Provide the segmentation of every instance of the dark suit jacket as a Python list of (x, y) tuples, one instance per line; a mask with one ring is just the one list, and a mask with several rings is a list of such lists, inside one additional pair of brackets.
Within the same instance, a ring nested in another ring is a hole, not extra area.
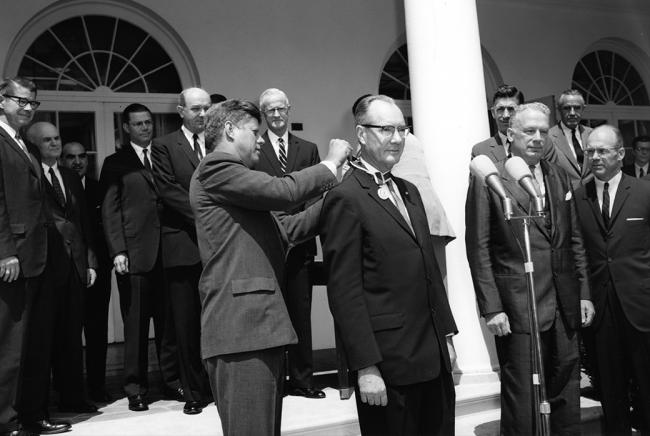
[(63, 182), (66, 198), (66, 205), (61, 205), (52, 186), (46, 176), (42, 177), (49, 212), (58, 232), (61, 252), (61, 256), (55, 256), (51, 261), (55, 271), (67, 274), (67, 270), (62, 271), (66, 266), (56, 267), (63, 264), (63, 256), (67, 256), (75, 265), (81, 284), (85, 287), (87, 276), (87, 268), (97, 269), (97, 261), (93, 248), (93, 239), (83, 186), (77, 173), (73, 170), (58, 165)]
[(487, 139), (476, 144), (472, 147), (471, 157), (473, 158), (479, 155), (486, 155), (494, 162), (504, 161), (507, 157), (504, 145), (499, 134), (497, 132), (494, 136)]
[(325, 267), (328, 274), (328, 295), (330, 307), (346, 353), (350, 370), (356, 370), (376, 364), (388, 384), (403, 385), (426, 381), (438, 377), (443, 362), (447, 371), (451, 371), (445, 336), (457, 332), (429, 235), (427, 220), (419, 193), (414, 185), (402, 179), (394, 178), (407, 208), (415, 236), (396, 207), (388, 200), (378, 198), (377, 186), (370, 175), (355, 168), (339, 186), (326, 195), (321, 216), (321, 234)]
[[(573, 145), (568, 142), (559, 124), (550, 128), (547, 139), (546, 144), (551, 144), (556, 151), (557, 156), (555, 163), (566, 171), (570, 178), (574, 189), (577, 189), (580, 185), (588, 182), (592, 177), (589, 161), (585, 153), (583, 165), (581, 169), (573, 153)], [(587, 142), (587, 138), (592, 130), (590, 127), (580, 125), (579, 129), (583, 146), (585, 149)]]
[(187, 266), (197, 264), (200, 260), (196, 237), (194, 219), (189, 200), (189, 188), (192, 175), (198, 165), (199, 161), (192, 147), (180, 129), (165, 136), (154, 139), (151, 153), (155, 180), (158, 187), (160, 198), (164, 205), (162, 218), (163, 258), (164, 267)]
[(101, 219), (101, 207), (103, 200), (104, 194), (98, 181), (86, 176), (84, 189), (88, 218), (90, 222), (90, 226), (92, 233), (95, 254), (97, 258), (98, 267), (103, 267), (109, 264), (112, 269), (112, 263), (109, 257)]
[[(305, 140), (289, 133), (288, 138), (287, 173), (298, 171), (316, 164), (320, 162), (320, 158), (317, 146), (313, 143)], [(278, 158), (269, 139), (268, 132), (263, 133), (264, 143), (261, 148), (261, 153), (260, 158), (254, 169), (265, 172), (270, 175), (281, 178), (284, 174), (281, 169)], [(302, 247), (305, 251), (306, 255), (312, 257), (316, 254), (316, 244), (314, 239), (303, 243)], [(306, 204), (302, 203), (295, 208), (292, 212), (296, 212), (305, 208)]]
[[(555, 317), (556, 303), (569, 329), (577, 329), (581, 324), (580, 300), (589, 298), (586, 258), (569, 177), (561, 168), (542, 159), (541, 164), (545, 182), (549, 214), (546, 219), (535, 219), (530, 228), (531, 253), (534, 264), (534, 279), (540, 329), (543, 331), (550, 328)], [(466, 240), (467, 254), (481, 315), (504, 311), (508, 316), (512, 331), (516, 333), (529, 332), (527, 305), (527, 285), (524, 267), (524, 259), (520, 247), (524, 244), (523, 227), (519, 221), (505, 222), (500, 197), (486, 187), (475, 177), (471, 176), (466, 205)], [(512, 200), (516, 216), (529, 213), (529, 197), (516, 181), (508, 176), (502, 163), (496, 163), (502, 182), (508, 195)]]
[[(622, 171), (623, 173), (633, 177), (636, 178), (636, 169), (634, 165), (634, 163), (622, 167)], [(646, 173), (643, 178), (644, 178), (649, 175)], [(649, 169), (650, 171), (650, 166)]]
[(158, 195), (153, 175), (144, 168), (131, 144), (124, 144), (120, 150), (105, 159), (99, 181), (105, 193), (102, 208), (102, 220), (110, 258), (113, 259), (117, 254), (124, 253), (128, 255), (130, 273), (144, 273), (152, 270), (157, 260), (160, 246), (161, 234), (160, 214), (162, 207)]
[(34, 277), (40, 275), (45, 267), (47, 250), (46, 207), (43, 190), (41, 183), (42, 170), (34, 154), (31, 155), (31, 161), (15, 141), (6, 133), (4, 129), (0, 128), (0, 259), (15, 256), (19, 259), (21, 275), (25, 277)]
[(576, 191), (577, 206), (583, 228), (589, 266), (589, 273), (592, 286), (592, 297), (596, 313), (593, 326), (600, 324), (606, 301), (607, 282), (611, 279), (624, 313), (631, 324), (637, 329), (644, 332), (650, 332), (650, 182), (623, 175), (618, 187), (612, 210), (609, 229), (605, 228), (597, 199), (595, 181), (590, 182)]
[[(285, 214), (282, 226), (269, 211), (291, 209), (310, 198), (318, 196), (335, 184), (337, 178), (322, 164), (278, 178), (247, 168), (238, 157), (216, 150), (202, 160), (192, 178), (190, 189), (190, 202), (195, 215), (199, 249), (204, 268), (199, 283), (202, 310), (201, 321), (201, 346), (203, 358), (270, 348), (297, 342), (281, 291), (283, 281), (287, 239), (297, 242), (299, 238), (290, 234), (314, 236), (320, 202), (300, 214), (294, 223)], [(311, 233), (300, 226), (310, 227)]]

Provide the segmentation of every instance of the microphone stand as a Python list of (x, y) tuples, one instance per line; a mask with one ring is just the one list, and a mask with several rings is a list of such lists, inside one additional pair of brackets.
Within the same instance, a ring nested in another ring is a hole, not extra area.
[(534, 268), (531, 255), (530, 236), (530, 226), (531, 220), (544, 217), (541, 197), (536, 197), (534, 206), (532, 198), (529, 211), (535, 211), (535, 215), (512, 216), (506, 220), (517, 219), (522, 220), (524, 233), (524, 246), (522, 250), (524, 257), (524, 266), (526, 275), (528, 292), (528, 305), (529, 325), (531, 337), (531, 371), (533, 390), (533, 398), (535, 410), (535, 435), (540, 436), (550, 436), (550, 417), (551, 409), (547, 397), (539, 327), (538, 321), (533, 272)]

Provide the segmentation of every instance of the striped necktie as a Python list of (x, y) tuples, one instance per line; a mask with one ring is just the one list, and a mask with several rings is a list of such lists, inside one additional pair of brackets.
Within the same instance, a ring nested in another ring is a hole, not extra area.
[(282, 172), (284, 173), (286, 172), (287, 164), (287, 156), (285, 144), (283, 138), (278, 138), (279, 159)]
[(199, 138), (198, 134), (194, 133), (196, 134), (193, 134), (193, 147), (196, 155), (199, 161), (201, 161), (203, 157), (203, 156), (200, 145), (198, 140)]

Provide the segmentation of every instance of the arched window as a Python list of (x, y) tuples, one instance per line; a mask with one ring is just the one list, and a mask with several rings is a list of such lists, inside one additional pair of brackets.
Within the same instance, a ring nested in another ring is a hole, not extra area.
[[(630, 43), (621, 40), (607, 39), (598, 42), (587, 51), (576, 64), (572, 78), (572, 87), (579, 90), (583, 93), (587, 105), (584, 114), (585, 122), (592, 126), (608, 123), (617, 126), (621, 130), (626, 147), (630, 147), (634, 136), (650, 133), (650, 99), (646, 84), (650, 71), (647, 67), (650, 63), (645, 53)], [(626, 160), (633, 159), (629, 152)]]
[(115, 17), (95, 15), (84, 15), (70, 18), (51, 26), (35, 39), (25, 54), (18, 71), (19, 75), (33, 78), (40, 89), (58, 91), (94, 91), (102, 86), (116, 92), (159, 93), (177, 93), (181, 87), (179, 75), (172, 60), (165, 50), (151, 35), (140, 28), (124, 20)]

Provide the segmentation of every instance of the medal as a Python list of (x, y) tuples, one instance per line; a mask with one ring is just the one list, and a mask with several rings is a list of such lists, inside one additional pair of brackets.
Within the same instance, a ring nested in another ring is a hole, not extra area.
[(377, 190), (378, 195), (382, 200), (386, 200), (389, 198), (390, 194), (389, 190), (386, 184), (382, 184), (384, 185), (379, 186), (378, 191)]

